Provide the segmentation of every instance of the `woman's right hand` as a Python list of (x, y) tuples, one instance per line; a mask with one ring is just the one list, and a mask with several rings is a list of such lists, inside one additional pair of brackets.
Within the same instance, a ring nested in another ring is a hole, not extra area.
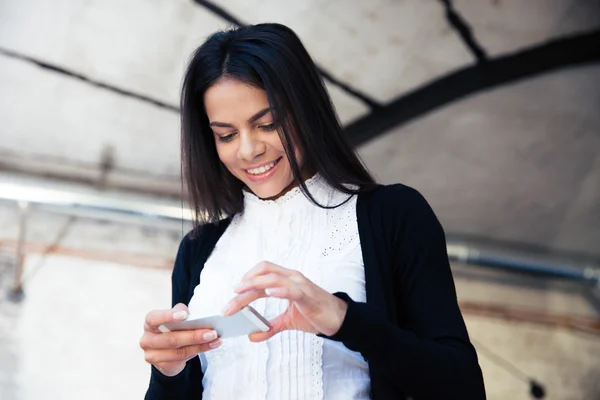
[(217, 338), (217, 334), (214, 330), (204, 329), (161, 333), (158, 329), (159, 325), (185, 320), (189, 313), (187, 306), (181, 303), (168, 310), (157, 310), (149, 312), (145, 317), (144, 333), (140, 341), (140, 347), (144, 350), (145, 360), (156, 368), (165, 376), (174, 376), (178, 374), (185, 368), (186, 362), (200, 353), (214, 349), (221, 344), (221, 340)]

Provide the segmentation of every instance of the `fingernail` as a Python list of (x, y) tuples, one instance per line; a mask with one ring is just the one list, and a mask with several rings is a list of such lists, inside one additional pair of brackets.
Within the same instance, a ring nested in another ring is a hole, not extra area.
[(176, 320), (183, 320), (187, 318), (188, 314), (186, 311), (177, 311), (173, 313), (173, 318)]
[(232, 306), (231, 304), (228, 304), (223, 308), (222, 313), (223, 315), (227, 315), (230, 310), (231, 312)]
[(234, 292), (238, 292), (243, 286), (243, 284), (241, 283), (236, 284), (233, 288)]
[(222, 343), (223, 342), (219, 339), (214, 341), (210, 343), (209, 342), (209, 347), (214, 349), (215, 348), (219, 347)]
[(203, 339), (206, 341), (211, 341), (217, 338), (217, 334), (215, 331), (211, 331), (203, 334)]

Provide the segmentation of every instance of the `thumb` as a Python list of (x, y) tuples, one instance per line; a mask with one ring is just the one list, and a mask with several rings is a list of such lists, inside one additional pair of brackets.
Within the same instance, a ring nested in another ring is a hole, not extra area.
[(189, 311), (188, 307), (184, 304), (182, 303), (178, 303), (172, 308), (174, 320), (178, 321), (186, 319), (189, 315)]
[(270, 321), (269, 322), (270, 327), (269, 331), (265, 332), (261, 332), (250, 334), (248, 337), (251, 342), (261, 342), (267, 340), (273, 336), (285, 330), (284, 323), (284, 319), (283, 314)]
[(173, 307), (173, 311), (185, 311), (189, 313), (189, 309), (188, 308), (185, 304), (181, 303), (178, 303)]

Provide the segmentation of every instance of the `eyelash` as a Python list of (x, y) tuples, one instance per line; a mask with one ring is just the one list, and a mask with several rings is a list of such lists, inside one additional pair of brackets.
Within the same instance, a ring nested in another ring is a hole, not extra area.
[(265, 125), (264, 125), (257, 127), (263, 131), (267, 131), (266, 132), (275, 130), (276, 129), (276, 125), (273, 123)]
[(235, 133), (230, 134), (225, 136), (219, 136), (219, 139), (217, 139), (221, 142), (229, 142), (234, 139), (233, 138), (235, 135)]
[[(261, 130), (267, 132), (273, 131), (277, 129), (276, 124), (272, 123), (270, 124), (264, 125), (257, 127)], [(235, 132), (228, 135), (222, 136), (220, 136), (218, 140), (221, 142), (229, 142), (233, 139), (236, 134)]]

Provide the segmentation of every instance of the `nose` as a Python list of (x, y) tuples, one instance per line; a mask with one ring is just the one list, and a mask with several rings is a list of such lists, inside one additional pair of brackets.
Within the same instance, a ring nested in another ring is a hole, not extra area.
[(238, 151), (238, 158), (242, 159), (246, 161), (253, 161), (257, 157), (264, 153), (266, 149), (266, 145), (258, 138), (253, 135), (252, 132), (240, 132), (240, 143)]

